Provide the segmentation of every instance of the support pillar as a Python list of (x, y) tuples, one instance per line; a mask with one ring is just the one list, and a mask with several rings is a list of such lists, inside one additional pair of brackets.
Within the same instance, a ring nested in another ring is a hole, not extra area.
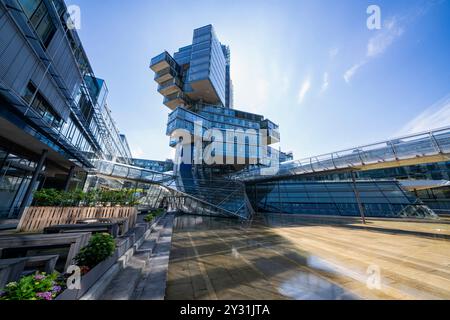
[(19, 215), (21, 216), (31, 197), (36, 184), (45, 162), (46, 158), (47, 158), (48, 150), (43, 150), (43, 151), (38, 162), (37, 166), (34, 171), (30, 182), (28, 187), (22, 200), (21, 207), (20, 205), (19, 211)]
[(74, 174), (75, 166), (72, 166), (69, 171), (67, 178), (65, 182), (64, 189), (65, 193), (66, 192), (70, 191), (68, 190), (70, 185), (71, 179), (72, 179)]
[(353, 186), (355, 195), (357, 201), (363, 224), (366, 224), (365, 215), (365, 210), (363, 205), (361, 201), (360, 194), (357, 188), (356, 180), (356, 176), (354, 171), (351, 171), (352, 179)]

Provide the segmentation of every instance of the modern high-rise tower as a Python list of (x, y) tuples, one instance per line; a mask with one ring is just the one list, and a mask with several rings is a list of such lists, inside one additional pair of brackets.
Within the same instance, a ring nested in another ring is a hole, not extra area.
[[(155, 73), (155, 80), (159, 85), (158, 90), (164, 97), (164, 104), (173, 111), (169, 116), (167, 135), (172, 136), (171, 147), (183, 145), (185, 153), (190, 145), (192, 155), (198, 155), (200, 147), (203, 151), (214, 138), (208, 141), (205, 137), (208, 131), (215, 133), (221, 132), (223, 139), (217, 139), (213, 152), (214, 158), (222, 160), (212, 163), (200, 155), (203, 161), (194, 164), (208, 165), (227, 164), (231, 170), (241, 169), (245, 166), (253, 165), (272, 164), (280, 160), (280, 154), (278, 150), (269, 146), (280, 142), (279, 126), (260, 115), (233, 109), (233, 87), (231, 79), (230, 51), (229, 47), (220, 43), (211, 24), (194, 30), (192, 44), (182, 47), (172, 56), (166, 51), (152, 59), (150, 67)], [(188, 131), (191, 136), (189, 141), (179, 139), (176, 132), (180, 130)], [(234, 133), (238, 135), (245, 132), (242, 136), (225, 139)], [(200, 139), (202, 143), (195, 143)]]

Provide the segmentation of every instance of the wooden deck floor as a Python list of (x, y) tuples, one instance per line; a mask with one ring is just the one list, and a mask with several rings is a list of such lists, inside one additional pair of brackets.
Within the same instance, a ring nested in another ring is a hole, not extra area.
[(450, 225), (448, 219), (433, 223), (377, 220), (369, 220), (368, 225), (363, 226), (356, 219), (337, 224), (324, 220), (304, 218), (295, 222), (282, 220), (270, 227), (260, 221), (248, 224), (223, 219), (181, 216), (176, 219), (169, 269), (169, 275), (166, 292), (166, 299), (450, 299)]

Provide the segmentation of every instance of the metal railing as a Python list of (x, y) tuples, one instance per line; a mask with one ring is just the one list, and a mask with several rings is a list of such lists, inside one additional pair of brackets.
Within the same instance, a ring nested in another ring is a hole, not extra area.
[[(442, 155), (444, 160), (446, 155), (450, 154), (450, 126), (443, 128), (434, 130), (423, 133), (414, 134), (378, 143), (371, 144), (359, 147), (293, 161), (281, 163), (278, 169), (271, 175), (262, 175), (261, 169), (257, 168), (247, 171), (241, 171), (231, 176), (232, 179), (237, 179), (247, 181), (270, 178), (271, 176), (298, 175), (311, 173), (353, 168), (363, 168), (369, 166), (374, 166), (392, 162), (396, 162), (400, 163), (405, 160), (423, 160), (424, 158)], [(450, 156), (446, 159), (450, 160)]]
[(163, 184), (169, 182), (174, 179), (174, 176), (172, 175), (137, 167), (132, 166), (115, 162), (103, 160), (93, 160), (96, 169), (92, 172), (96, 174), (114, 178), (128, 180), (138, 182), (153, 184)]
[(110, 161), (102, 160), (94, 160), (96, 169), (92, 170), (93, 174), (119, 179), (148, 184), (159, 185), (172, 193), (172, 197), (183, 198), (183, 202), (180, 202), (180, 211), (186, 203), (195, 204), (196, 214), (208, 212), (209, 215), (217, 215), (236, 218), (247, 219), (252, 215), (252, 211), (248, 207), (245, 191), (245, 186), (239, 183), (227, 180), (219, 181), (210, 181), (199, 179), (194, 179), (191, 181), (183, 181), (191, 186), (180, 186), (176, 181), (177, 177), (171, 174), (159, 172)]

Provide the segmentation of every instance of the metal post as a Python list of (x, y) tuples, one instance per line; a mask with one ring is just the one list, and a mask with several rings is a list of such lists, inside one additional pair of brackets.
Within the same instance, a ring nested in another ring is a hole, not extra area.
[(357, 188), (356, 181), (356, 176), (354, 171), (351, 171), (352, 179), (353, 186), (355, 195), (357, 201), (363, 224), (366, 224), (365, 216), (365, 212), (364, 207), (361, 201), (359, 192)]
[(22, 200), (21, 206), (19, 208), (19, 215), (21, 216), (32, 195), (33, 190), (41, 172), (42, 168), (44, 165), (46, 158), (47, 158), (48, 150), (43, 150), (43, 151), (34, 172), (28, 187)]
[(64, 191), (67, 192), (69, 191), (69, 188), (71, 180), (72, 179), (74, 174), (75, 166), (71, 166), (70, 170), (69, 171), (68, 175), (65, 182)]

